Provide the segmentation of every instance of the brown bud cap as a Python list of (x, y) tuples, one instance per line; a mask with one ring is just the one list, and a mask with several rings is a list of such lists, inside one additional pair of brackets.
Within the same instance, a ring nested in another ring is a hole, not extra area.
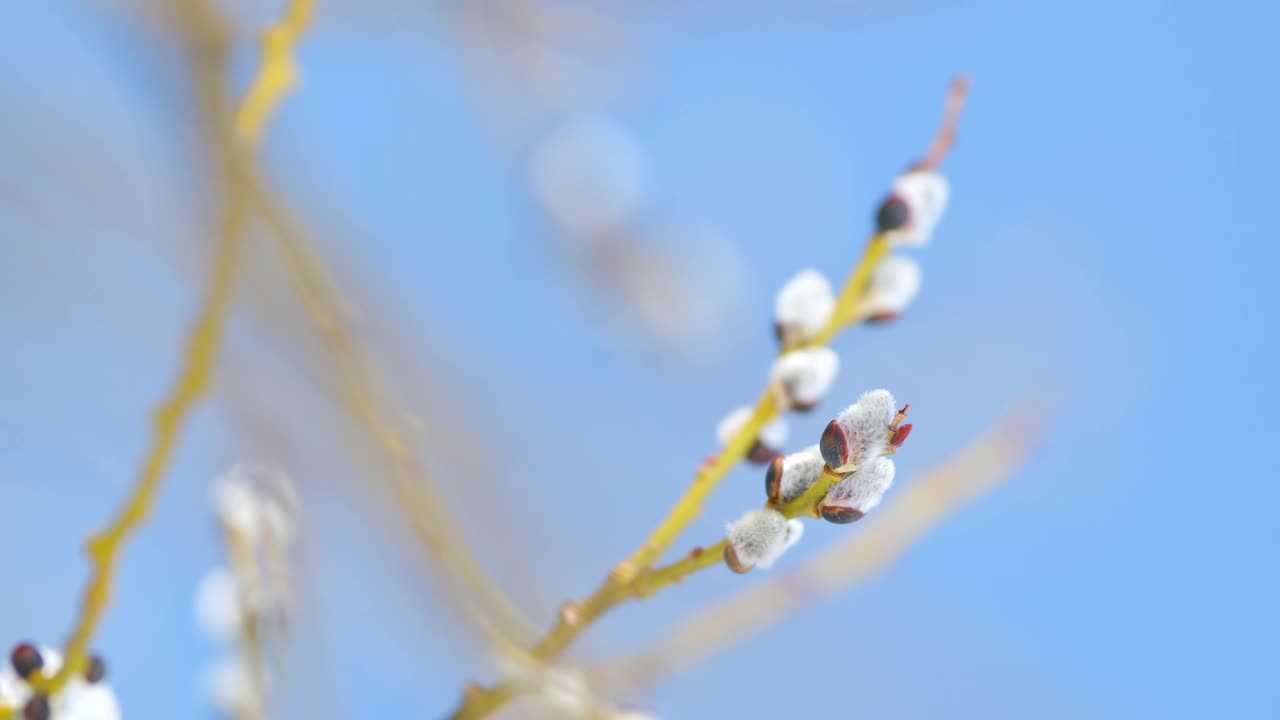
[(913, 425), (909, 423), (899, 427), (895, 430), (892, 438), (888, 444), (894, 449), (900, 448), (911, 432)]
[(781, 454), (777, 451), (764, 445), (757, 440), (749, 452), (747, 457), (750, 462), (757, 464), (763, 464), (771, 462)]
[(84, 674), (85, 679), (90, 683), (97, 683), (104, 679), (106, 675), (106, 666), (101, 657), (95, 655), (90, 657), (86, 666)]
[(42, 695), (34, 695), (26, 704), (23, 709), (23, 720), (48, 720), (51, 716), (51, 708), (48, 699)]
[(889, 195), (878, 208), (875, 219), (877, 231), (883, 233), (898, 229), (906, 225), (910, 218), (910, 208), (904, 199), (895, 195)]
[(766, 495), (769, 501), (775, 504), (779, 502), (781, 494), (781, 483), (783, 472), (784, 461), (782, 456), (778, 456), (772, 462), (766, 472), (765, 477), (765, 483)]
[(792, 400), (791, 399), (790, 404), (791, 409), (797, 412), (808, 412), (813, 410), (819, 405), (819, 401), (803, 402)]
[(15, 647), (11, 653), (11, 663), (17, 675), (21, 678), (26, 679), (43, 667), (44, 663), (43, 658), (35, 646), (30, 643), (21, 643)]
[(829, 506), (824, 506), (821, 510), (822, 517), (829, 522), (836, 524), (848, 524), (856, 521), (864, 517), (865, 513), (854, 508)]
[(832, 420), (827, 426), (822, 435), (819, 446), (820, 452), (828, 467), (835, 468), (843, 467), (848, 462), (849, 448), (848, 439), (838, 421)]
[(745, 566), (740, 562), (732, 544), (727, 544), (724, 553), (724, 559), (726, 564), (734, 573), (741, 574), (745, 574), (751, 570), (753, 566)]

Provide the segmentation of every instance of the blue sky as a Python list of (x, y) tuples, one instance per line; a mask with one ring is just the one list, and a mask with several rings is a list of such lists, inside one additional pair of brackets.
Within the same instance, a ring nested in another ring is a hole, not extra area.
[[(378, 316), (378, 332), (431, 361), (426, 387), (444, 386), (469, 421), (509, 439), (499, 459), (502, 517), (466, 514), (473, 541), (503, 525), (541, 529), (521, 553), (485, 545), (486, 557), (537, 619), (549, 619), (559, 598), (585, 592), (662, 514), (712, 442), (711, 427), (727, 408), (754, 398), (773, 351), (767, 320), (775, 287), (806, 265), (840, 277), (856, 254), (886, 182), (921, 150), (935, 127), (947, 78), (963, 69), (975, 77), (958, 147), (947, 163), (953, 202), (933, 245), (919, 253), (926, 284), (913, 309), (893, 327), (852, 330), (834, 343), (845, 363), (827, 407), (793, 423), (793, 438), (816, 437), (831, 410), (880, 385), (911, 401), (916, 429), (898, 467), (900, 480), (962, 446), (1030, 390), (1048, 391), (1061, 409), (1044, 447), (1012, 482), (932, 533), (889, 571), (637, 699), (665, 717), (863, 715), (870, 717), (1275, 717), (1280, 711), (1274, 684), (1280, 495), (1267, 454), (1276, 437), (1274, 246), (1265, 224), (1273, 190), (1277, 10), (1265, 3), (977, 3), (821, 4), (804, 13), (772, 2), (650, 13), (613, 9), (634, 36), (631, 61), (605, 63), (604, 76), (628, 81), (587, 99), (633, 134), (649, 160), (651, 214), (681, 227), (713, 228), (731, 249), (741, 293), (729, 319), (696, 353), (637, 347), (645, 338), (571, 267), (525, 188), (525, 142), (500, 142), (492, 107), (528, 108), (509, 96), (491, 104), (440, 15), (387, 6), (366, 23), (352, 6), (323, 9), (301, 55), (307, 77), (270, 134), (266, 165), (293, 194)], [(14, 519), (0, 529), (12, 560), (0, 605), (0, 638), (61, 638), (83, 575), (77, 540), (125, 489), (145, 441), (146, 410), (167, 384), (200, 272), (201, 171), (175, 54), (114, 13), (70, 5), (6, 7), (2, 124), (0, 325), (8, 350), (0, 355), (0, 494)], [(432, 717), (480, 665), (444, 640), (452, 623), (394, 531), (378, 527), (372, 507), (345, 508), (352, 482), (326, 466), (307, 421), (294, 450), (318, 529), (307, 563), (315, 628), (298, 664), (338, 676), (317, 694), (299, 670), (296, 715), (338, 701), (356, 718), (397, 708)], [(198, 415), (154, 520), (131, 548), (101, 641), (130, 717), (197, 717), (203, 712), (194, 677), (215, 651), (190, 621), (191, 588), (216, 558), (204, 486), (245, 450), (221, 403)], [(583, 647), (584, 658), (631, 646), (681, 614), (752, 580), (718, 573), (616, 614)], [(242, 316), (229, 352), (232, 368), (261, 368), (294, 408), (317, 403), (291, 384), (287, 361), (258, 351), (254, 326)], [(689, 533), (699, 543), (760, 498), (756, 471), (738, 470)], [(796, 559), (859, 527), (812, 527)], [(762, 692), (816, 681), (819, 692)]]

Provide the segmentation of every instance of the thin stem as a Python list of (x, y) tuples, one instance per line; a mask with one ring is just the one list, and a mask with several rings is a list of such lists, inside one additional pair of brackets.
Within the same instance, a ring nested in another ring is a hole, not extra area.
[(749, 637), (819, 598), (853, 586), (893, 561), (924, 534), (948, 516), (1009, 478), (1025, 461), (1043, 436), (1047, 418), (1042, 398), (1029, 399), (971, 445), (916, 477), (912, 483), (861, 532), (846, 538), (817, 555), (738, 594), (717, 601), (691, 615), (649, 641), (646, 647), (596, 670), (597, 684), (611, 694), (630, 695), (665, 677), (669, 677)]
[[(80, 613), (64, 647), (64, 662), (53, 676), (36, 676), (31, 679), (32, 689), (47, 696), (58, 693), (88, 663), (88, 648), (109, 604), (116, 564), (127, 540), (146, 520), (168, 470), (186, 420), (210, 387), (231, 306), (245, 232), (249, 217), (245, 199), (223, 167), (228, 199), (214, 255), (209, 285), (185, 345), (177, 379), (165, 399), (157, 406), (152, 419), (152, 436), (137, 479), (107, 527), (87, 539), (87, 552), (93, 569), (82, 596)], [(201, 100), (208, 114), (211, 145), (222, 152), (230, 145), (225, 124), (224, 92), (219, 72), (225, 47), (221, 37), (213, 31), (211, 19), (201, 7), (184, 5), (182, 14), (191, 36)], [(238, 140), (250, 146), (257, 142), (272, 110), (292, 82), (281, 82), (280, 73), (269, 68), (287, 60), (294, 39), (301, 31), (299, 8), (309, 9), (312, 0), (294, 0), (281, 24), (290, 27), (288, 42), (279, 43), (264, 61), (266, 81), (255, 84), (237, 114)], [(0, 720), (11, 718), (15, 708), (0, 708)]]
[[(770, 388), (761, 395), (749, 420), (737, 431), (712, 463), (701, 468), (684, 494), (641, 547), (614, 569), (594, 593), (581, 603), (570, 604), (547, 635), (530, 652), (535, 660), (554, 661), (585, 628), (608, 610), (629, 597), (637, 596), (635, 584), (640, 583), (646, 596), (716, 562), (709, 558), (690, 556), (664, 569), (649, 572), (649, 568), (701, 512), (706, 499), (735, 465), (745, 457), (762, 427), (782, 410)], [(866, 318), (862, 301), (873, 272), (892, 248), (887, 236), (878, 233), (871, 238), (837, 298), (836, 306), (822, 330), (812, 340), (784, 347), (783, 352), (827, 344), (839, 331)], [(967, 93), (968, 78), (960, 75), (953, 80), (946, 103), (942, 125), (919, 167), (937, 167), (954, 142), (955, 130)], [(500, 708), (516, 694), (510, 684), (502, 683), (489, 690), (471, 685), (453, 718), (480, 718)], [(800, 497), (780, 508), (789, 517), (815, 511), (816, 504), (834, 481), (827, 475)]]
[(261, 59), (253, 80), (238, 108), (235, 119), (237, 137), (252, 145), (259, 141), (269, 119), (283, 97), (296, 84), (299, 71), (294, 57), (296, 44), (310, 23), (316, 0), (291, 0), (279, 20), (261, 35)]
[[(719, 555), (678, 562), (673, 567), (653, 572), (662, 574), (655, 580), (649, 569), (691, 522), (701, 514), (705, 501), (734, 466), (746, 456), (763, 426), (782, 411), (772, 390), (767, 388), (760, 396), (749, 419), (743, 424), (711, 463), (700, 468), (690, 486), (644, 543), (613, 570), (589, 597), (578, 603), (570, 603), (552, 628), (529, 652), (533, 659), (544, 662), (557, 659), (579, 635), (602, 615), (624, 600), (642, 596), (633, 585), (641, 581), (647, 596), (693, 572), (715, 565)], [(861, 318), (858, 308), (874, 268), (888, 252), (889, 243), (881, 234), (871, 238), (840, 293), (836, 306), (823, 329), (812, 340), (783, 351), (826, 344), (838, 332)], [(480, 718), (500, 708), (514, 696), (516, 690), (508, 684), (500, 683), (489, 690), (472, 685), (453, 718)]]
[(213, 275), (199, 316), (189, 335), (179, 376), (168, 396), (155, 410), (151, 444), (145, 455), (137, 481), (107, 527), (89, 538), (87, 548), (93, 571), (83, 594), (79, 616), (64, 649), (64, 663), (53, 676), (34, 678), (30, 684), (37, 691), (48, 696), (60, 691), (72, 676), (82, 671), (88, 660), (88, 647), (109, 603), (116, 562), (126, 541), (146, 520), (170, 463), (185, 421), (209, 386), (231, 302), (246, 218), (243, 205), (238, 204), (229, 210), (215, 254)]
[(933, 169), (939, 166), (954, 144), (959, 120), (966, 102), (970, 84), (970, 78), (964, 74), (953, 77), (944, 107), (944, 115), (939, 129), (925, 156), (914, 166), (919, 169)]
[(645, 598), (668, 586), (680, 583), (686, 577), (701, 570), (723, 563), (723, 556), (728, 541), (724, 539), (706, 548), (699, 547), (692, 551), (684, 558), (666, 566), (649, 571), (637, 577), (630, 585), (634, 597)]

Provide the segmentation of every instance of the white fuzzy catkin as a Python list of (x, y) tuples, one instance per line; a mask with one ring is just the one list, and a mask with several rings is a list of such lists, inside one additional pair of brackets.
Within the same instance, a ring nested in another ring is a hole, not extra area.
[(834, 421), (836, 431), (842, 434), (846, 451), (844, 457), (836, 457), (826, 443), (821, 446), (824, 459), (834, 470), (843, 471), (863, 464), (874, 458), (884, 454), (888, 444), (888, 427), (896, 414), (895, 402), (891, 393), (883, 388), (862, 394), (858, 401), (841, 412)]
[(727, 538), (740, 564), (745, 567), (769, 568), (789, 548), (799, 540), (803, 532), (803, 525), (798, 521), (789, 521), (779, 512), (771, 508), (747, 511), (737, 520), (727, 526)]
[[(103, 679), (91, 684), (81, 676), (73, 676), (59, 693), (49, 698), (50, 710), (50, 720), (121, 720), (122, 714), (117, 698), (110, 684)], [(21, 717), (22, 709), (34, 694), (29, 685), (17, 675), (10, 662), (5, 662), (0, 671), (0, 706), (17, 708), (17, 717)], [(56, 673), (62, 665), (62, 657), (56, 650), (43, 646), (39, 651), (43, 662), (42, 671), (45, 675)]]
[(556, 717), (568, 720), (657, 720), (652, 716), (637, 710), (623, 710), (598, 695), (590, 685), (584, 672), (578, 669), (543, 664), (531, 658), (511, 653), (501, 653), (496, 656), (497, 663), (504, 671), (508, 682), (529, 695)]
[(782, 390), (786, 404), (800, 408), (812, 407), (817, 404), (832, 386), (839, 370), (839, 356), (828, 347), (814, 347), (785, 353), (775, 361), (770, 372), (770, 381)]
[(198, 584), (195, 597), (194, 611), (197, 622), (211, 637), (227, 642), (231, 642), (238, 638), (244, 618), (243, 596), (237, 578), (232, 571), (224, 567), (218, 567), (206, 572)]
[(279, 546), (288, 546), (293, 540), (297, 530), (298, 498), (292, 482), (284, 471), (268, 465), (241, 462), (215, 479), (210, 490), (210, 498), (216, 515), (225, 528), (245, 538), (255, 545), (265, 542)]
[(817, 445), (813, 445), (783, 457), (781, 462), (780, 497), (783, 502), (790, 501), (800, 496), (821, 477), (825, 464)]
[[(752, 406), (742, 406), (729, 413), (717, 424), (716, 431), (717, 440), (721, 446), (725, 446), (745, 423), (749, 420), (755, 410)], [(789, 429), (784, 416), (779, 416), (763, 425), (757, 437), (759, 443), (769, 449), (776, 450), (784, 446), (789, 438)]]
[(817, 335), (825, 325), (835, 307), (836, 299), (833, 289), (826, 277), (816, 270), (806, 269), (793, 276), (780, 290), (775, 299), (774, 320), (781, 338), (785, 341), (805, 341)]
[(548, 135), (535, 149), (530, 159), (530, 174), (533, 191), (543, 208), (560, 227), (578, 236), (591, 236), (618, 230), (629, 223), (643, 203), (646, 192), (648, 169), (645, 154), (631, 134), (611, 120), (603, 117), (588, 117), (569, 122)]
[(886, 491), (891, 487), (896, 471), (895, 465), (891, 459), (882, 456), (874, 459), (843, 479), (829, 490), (822, 503), (822, 507), (850, 508), (865, 514), (878, 505)]
[(70, 681), (66, 687), (57, 697), (53, 704), (52, 720), (120, 720), (122, 713), (116, 696), (110, 685), (103, 681), (92, 683), (76, 678)]
[(232, 531), (256, 542), (261, 533), (262, 527), (257, 494), (244, 477), (238, 465), (231, 470), (217, 477), (210, 490), (210, 498), (216, 515), (223, 525)]
[(912, 302), (920, 290), (922, 279), (922, 272), (919, 264), (911, 257), (899, 254), (888, 257), (878, 265), (873, 274), (867, 291), (866, 304), (869, 311), (873, 316), (894, 316), (902, 313)]
[(783, 544), (777, 548), (775, 553), (767, 556), (758, 561), (756, 567), (764, 569), (768, 569), (788, 550), (798, 543), (802, 537), (804, 532), (804, 525), (802, 521), (795, 518), (787, 519), (787, 531)]
[(949, 201), (949, 185), (946, 179), (933, 169), (918, 169), (900, 175), (893, 183), (892, 194), (903, 200), (908, 209), (908, 219), (905, 226), (889, 232), (890, 241), (896, 245), (916, 247), (925, 245), (929, 242)]
[(202, 682), (205, 694), (213, 706), (222, 713), (230, 717), (256, 716), (259, 705), (253, 686), (253, 681), (247, 668), (238, 657), (224, 657), (216, 661), (205, 669)]

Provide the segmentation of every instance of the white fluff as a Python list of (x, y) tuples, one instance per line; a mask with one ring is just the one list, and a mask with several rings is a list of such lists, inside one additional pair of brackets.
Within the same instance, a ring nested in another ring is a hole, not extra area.
[(899, 315), (912, 303), (920, 290), (922, 279), (922, 272), (919, 264), (911, 257), (899, 254), (888, 257), (877, 266), (867, 291), (866, 303), (869, 310), (873, 315)]
[(810, 340), (825, 326), (835, 306), (836, 300), (835, 294), (827, 278), (816, 270), (806, 269), (793, 276), (779, 291), (775, 300), (774, 319), (784, 342)]
[(779, 512), (770, 508), (747, 511), (736, 521), (727, 526), (728, 541), (741, 564), (745, 567), (768, 568), (790, 547), (798, 541), (803, 531), (803, 524), (790, 522)]
[[(725, 446), (745, 423), (750, 419), (755, 409), (751, 406), (742, 406), (729, 413), (716, 426), (716, 436), (721, 446)], [(767, 448), (777, 450), (785, 445), (789, 436), (789, 428), (786, 422), (785, 416), (779, 416), (763, 425), (757, 438), (758, 442)]]
[(238, 657), (224, 657), (207, 667), (202, 681), (205, 694), (216, 709), (233, 718), (257, 713), (258, 704), (249, 671)]
[(816, 444), (807, 448), (785, 456), (782, 461), (782, 475), (779, 494), (783, 502), (790, 501), (800, 496), (821, 477), (825, 463)]
[(295, 539), (298, 498), (289, 477), (280, 469), (266, 465), (245, 463), (236, 465), (215, 479), (210, 490), (210, 497), (215, 513), (224, 526), (256, 545), (265, 541), (280, 545), (289, 545)]
[(529, 657), (504, 651), (496, 656), (499, 666), (504, 669), (508, 682), (528, 693), (542, 704), (545, 709), (554, 713), (554, 717), (569, 720), (656, 720), (652, 716), (637, 710), (622, 710), (610, 702), (598, 696), (588, 682), (586, 674), (578, 669), (543, 664)]
[(902, 199), (908, 207), (908, 221), (904, 226), (889, 233), (891, 242), (896, 245), (917, 247), (925, 245), (929, 242), (949, 201), (949, 184), (941, 174), (931, 169), (920, 169), (901, 174), (893, 183), (892, 194)]
[(815, 347), (806, 349), (791, 351), (779, 357), (775, 362), (770, 373), (770, 381), (781, 389), (788, 404), (795, 406), (806, 407), (816, 405), (832, 386), (839, 370), (839, 356), (828, 347)]
[(74, 677), (54, 701), (51, 720), (121, 720), (122, 714), (116, 695), (110, 685), (104, 681), (92, 683)]
[(231, 643), (239, 636), (245, 613), (238, 581), (233, 572), (224, 567), (218, 567), (207, 572), (198, 584), (195, 596), (194, 612), (197, 622), (211, 637)]
[(218, 519), (231, 530), (256, 542), (261, 533), (262, 523), (257, 495), (242, 473), (241, 468), (237, 466), (216, 478), (211, 488), (211, 501)]
[[(50, 698), (51, 720), (120, 720), (122, 715), (117, 698), (110, 684), (104, 680), (91, 684), (81, 677), (73, 676), (58, 694)], [(0, 705), (18, 709), (17, 717), (21, 717), (21, 711), (33, 694), (32, 690), (22, 678), (18, 677), (10, 662), (4, 662), (0, 674)], [(48, 675), (56, 673), (62, 665), (62, 657), (56, 650), (42, 646), (39, 650), (43, 662), (42, 673)]]
[(757, 563), (756, 567), (764, 569), (768, 569), (788, 550), (798, 543), (802, 537), (804, 532), (804, 525), (802, 521), (795, 518), (787, 519), (787, 529), (785, 538), (783, 544), (777, 548), (776, 554), (764, 557)]
[(847, 408), (836, 417), (835, 421), (843, 435), (848, 448), (848, 453), (843, 464), (836, 465), (837, 458), (825, 457), (826, 461), (835, 470), (842, 471), (858, 466), (884, 454), (889, 440), (888, 426), (896, 415), (895, 401), (891, 393), (883, 388), (862, 394), (857, 402)]
[(887, 457), (878, 457), (843, 479), (829, 490), (822, 503), (823, 507), (853, 508), (865, 514), (878, 505), (886, 491), (891, 487), (896, 471), (895, 463)]

